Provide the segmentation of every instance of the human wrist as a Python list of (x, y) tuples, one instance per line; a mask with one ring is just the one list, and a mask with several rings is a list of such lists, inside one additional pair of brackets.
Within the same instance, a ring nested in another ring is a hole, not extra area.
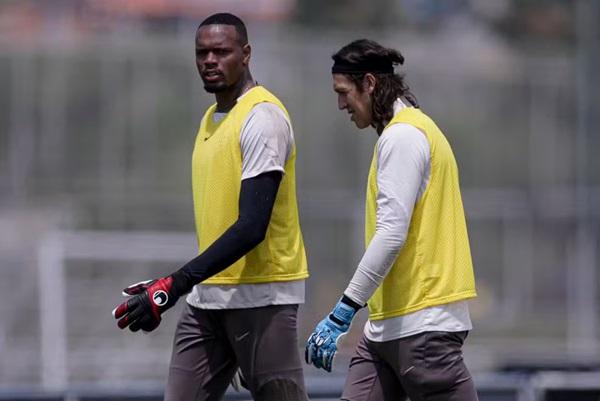
[(192, 290), (193, 285), (191, 281), (186, 273), (182, 268), (173, 273), (169, 276), (172, 280), (172, 291), (174, 296), (180, 297)]
[[(339, 325), (348, 328), (352, 320), (358, 309), (353, 305), (347, 303), (343, 295), (333, 309), (329, 316), (330, 320)], [(357, 304), (355, 303), (351, 301), (351, 303)]]
[(352, 307), (357, 311), (363, 308), (366, 305), (362, 305), (358, 302), (348, 296), (344, 293), (342, 296), (340, 301)]

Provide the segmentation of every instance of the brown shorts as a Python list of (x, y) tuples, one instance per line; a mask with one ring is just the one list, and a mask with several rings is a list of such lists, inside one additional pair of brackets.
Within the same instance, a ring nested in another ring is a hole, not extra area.
[(205, 310), (186, 305), (181, 316), (176, 329), (168, 378), (165, 393), (165, 401), (190, 401), (221, 400), (238, 366), (240, 367), (254, 400), (307, 401), (301, 361), (298, 353), (297, 320), (298, 305), (279, 305), (245, 309)]
[(407, 396), (413, 401), (477, 401), (477, 395), (471, 376), (463, 361), (462, 348), (467, 332), (425, 332), (413, 336), (385, 342), (373, 342), (363, 337), (360, 341), (352, 358), (342, 397), (345, 401), (390, 401), (405, 400)]

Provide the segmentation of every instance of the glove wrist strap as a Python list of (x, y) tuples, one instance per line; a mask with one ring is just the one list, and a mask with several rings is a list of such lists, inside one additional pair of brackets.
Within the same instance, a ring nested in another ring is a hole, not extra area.
[(357, 311), (355, 307), (344, 302), (344, 297), (337, 303), (329, 317), (333, 322), (342, 326), (349, 326), (353, 318)]

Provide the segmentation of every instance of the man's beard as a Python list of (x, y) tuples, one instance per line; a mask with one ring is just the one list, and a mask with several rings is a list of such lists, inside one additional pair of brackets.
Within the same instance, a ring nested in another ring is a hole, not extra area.
[(228, 89), (228, 86), (224, 83), (223, 82), (217, 83), (208, 83), (204, 82), (204, 88), (206, 92), (211, 93), (213, 94), (222, 92)]

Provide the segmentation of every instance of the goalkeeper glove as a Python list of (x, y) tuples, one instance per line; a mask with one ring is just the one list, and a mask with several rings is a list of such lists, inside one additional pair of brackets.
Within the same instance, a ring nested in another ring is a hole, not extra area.
[(334, 357), (337, 350), (337, 344), (340, 338), (345, 335), (349, 328), (357, 309), (345, 302), (345, 296), (338, 302), (330, 314), (318, 324), (313, 332), (308, 339), (305, 350), (305, 359), (308, 364), (312, 364), (316, 367), (331, 372)]
[(119, 319), (117, 324), (119, 328), (123, 329), (127, 327), (133, 332), (140, 330), (149, 332), (157, 328), (161, 321), (161, 314), (173, 306), (177, 301), (180, 295), (175, 289), (175, 282), (173, 276), (170, 276), (156, 280), (149, 280), (134, 284), (128, 287), (123, 290), (123, 295), (131, 297), (114, 309), (112, 313), (115, 319)]

